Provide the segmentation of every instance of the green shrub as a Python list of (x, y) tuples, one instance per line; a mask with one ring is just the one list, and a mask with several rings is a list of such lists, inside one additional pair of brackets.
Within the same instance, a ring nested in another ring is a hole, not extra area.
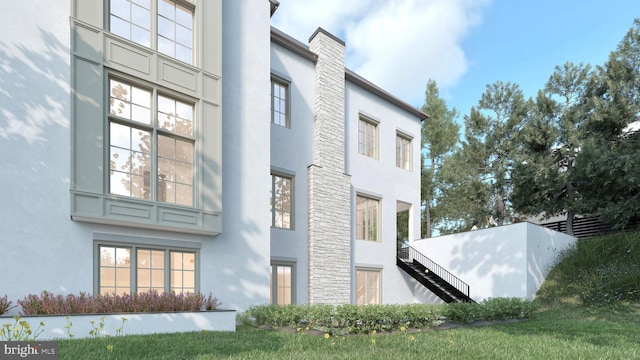
[(481, 320), (490, 320), (521, 319), (528, 318), (532, 312), (538, 308), (538, 305), (525, 299), (515, 298), (488, 298), (479, 303), (453, 303), (446, 306), (444, 315), (448, 322), (457, 323), (468, 323)]
[(442, 314), (442, 305), (422, 304), (394, 305), (372, 305), (362, 306), (349, 304), (336, 306), (330, 305), (280, 305), (266, 305), (252, 306), (239, 317), (244, 324), (261, 325), (269, 325), (277, 328), (287, 326), (293, 327), (302, 331), (313, 329), (322, 331), (329, 334), (368, 334), (373, 332), (396, 331), (402, 328), (426, 328), (439, 325)]
[(482, 319), (484, 315), (484, 311), (482, 309), (480, 304), (476, 303), (452, 303), (447, 305), (444, 312), (444, 316), (447, 322), (454, 323), (462, 323), (460, 324), (468, 323)]
[(486, 300), (480, 303), (457, 303), (445, 305), (431, 304), (383, 305), (373, 305), (361, 306), (348, 304), (336, 306), (328, 305), (264, 305), (251, 307), (240, 316), (244, 323), (256, 325), (269, 325), (277, 328), (287, 326), (302, 330), (316, 329), (331, 334), (367, 334), (375, 332), (387, 332), (410, 328), (417, 328), (421, 329), (434, 327), (440, 325), (443, 318), (452, 323), (467, 323), (479, 320), (520, 319), (527, 318), (536, 307), (533, 303), (526, 300), (515, 298), (497, 298)]

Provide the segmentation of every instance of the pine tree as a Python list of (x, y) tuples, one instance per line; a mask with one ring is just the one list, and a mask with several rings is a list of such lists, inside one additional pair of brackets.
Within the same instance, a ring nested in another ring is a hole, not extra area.
[(459, 125), (454, 122), (457, 116), (457, 109), (449, 109), (444, 101), (440, 96), (436, 81), (429, 79), (425, 93), (425, 102), (421, 110), (431, 116), (423, 122), (421, 132), (423, 151), (423, 163), (421, 175), (422, 179), (422, 203), (424, 207), (423, 218), (423, 235), (428, 238), (432, 236), (432, 224), (442, 221), (442, 216), (434, 209), (436, 197), (441, 190), (435, 179), (442, 165), (444, 157), (454, 149), (459, 139)]
[(607, 62), (597, 69), (597, 75), (591, 83), (587, 105), (589, 112), (584, 127), (589, 136), (581, 151), (581, 155), (577, 160), (579, 181), (576, 186), (582, 195), (581, 209), (585, 214), (598, 215), (603, 220), (618, 226), (625, 226), (640, 220), (640, 168), (639, 133), (629, 126), (634, 125), (637, 130), (640, 120), (640, 20), (636, 20), (615, 51), (611, 53)]
[(573, 234), (573, 224), (578, 204), (581, 198), (575, 186), (576, 179), (575, 162), (585, 138), (583, 129), (586, 113), (585, 99), (591, 74), (590, 66), (578, 65), (569, 62), (561, 66), (557, 66), (546, 84), (544, 91), (540, 91), (537, 96), (535, 110), (523, 128), (520, 137), (520, 147), (513, 175), (514, 191), (512, 201), (515, 210), (524, 215), (542, 215), (546, 218), (566, 213), (567, 219), (567, 234)]
[[(488, 85), (477, 106), (471, 109), (470, 115), (465, 118), (465, 141), (463, 146), (464, 152), (471, 162), (469, 166), (477, 170), (476, 175), (482, 182), (490, 184), (491, 188), (489, 199), (484, 199), (484, 207), (487, 215), (496, 219), (499, 225), (510, 220), (512, 215), (511, 202), (511, 174), (515, 149), (517, 145), (516, 139), (521, 127), (527, 116), (531, 103), (525, 100), (522, 92), (517, 84), (498, 82)], [(482, 199), (472, 199), (477, 202)]]

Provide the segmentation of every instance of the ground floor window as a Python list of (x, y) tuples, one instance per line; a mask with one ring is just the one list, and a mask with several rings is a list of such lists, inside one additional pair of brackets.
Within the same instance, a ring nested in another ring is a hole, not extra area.
[(361, 305), (381, 304), (381, 271), (373, 269), (356, 269), (356, 304)]
[(97, 244), (98, 258), (98, 290), (101, 295), (112, 294), (122, 295), (126, 293), (145, 292), (153, 290), (160, 292), (191, 293), (196, 293), (197, 289), (196, 275), (197, 271), (197, 251), (169, 248), (159, 248), (143, 245), (127, 245)]
[(270, 277), (270, 287), (271, 291), (270, 296), (270, 304), (286, 305), (295, 303), (294, 298), (294, 288), (295, 268), (294, 264), (280, 263), (272, 263)]

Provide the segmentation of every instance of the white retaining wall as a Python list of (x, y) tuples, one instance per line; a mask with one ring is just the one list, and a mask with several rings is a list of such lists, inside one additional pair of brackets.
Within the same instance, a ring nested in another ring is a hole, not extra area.
[(414, 241), (413, 247), (470, 285), (470, 297), (477, 301), (498, 297), (515, 297), (533, 300), (537, 291), (556, 262), (561, 251), (575, 245), (577, 238), (526, 222)]

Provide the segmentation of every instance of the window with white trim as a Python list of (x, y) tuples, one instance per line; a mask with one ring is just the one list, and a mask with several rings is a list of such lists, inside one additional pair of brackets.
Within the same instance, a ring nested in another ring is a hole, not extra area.
[(196, 264), (197, 252), (170, 248), (160, 248), (132, 245), (117, 245), (103, 244), (98, 246), (98, 290), (100, 294), (115, 294), (119, 295), (154, 290), (160, 292), (193, 293), (197, 292), (196, 279)]
[(166, 0), (109, 0), (109, 28), (111, 32), (141, 45), (154, 49), (161, 53), (187, 63), (193, 64), (194, 24), (194, 6), (190, 2)]
[(288, 112), (288, 92), (289, 86), (284, 82), (271, 78), (271, 105), (272, 109), (271, 118), (271, 123), (284, 127), (290, 128)]
[(411, 152), (412, 139), (405, 135), (398, 133), (396, 135), (396, 166), (403, 169), (408, 171), (412, 171), (412, 150)]
[(109, 190), (111, 194), (188, 206), (193, 206), (194, 154), (195, 145), (194, 128), (194, 103), (162, 93), (155, 88), (142, 86), (127, 81), (109, 78), (109, 157), (110, 163)]
[(271, 222), (273, 227), (285, 229), (293, 229), (293, 178), (284, 175), (272, 174), (271, 190), (270, 194)]
[(356, 305), (366, 305), (381, 304), (381, 270), (365, 269), (356, 269)]
[(356, 239), (361, 240), (380, 241), (379, 217), (380, 215), (380, 200), (360, 195), (356, 195)]
[(358, 150), (360, 154), (376, 159), (378, 158), (378, 134), (377, 123), (365, 118), (361, 116), (359, 120), (358, 141)]
[(286, 305), (295, 303), (294, 298), (295, 268), (294, 264), (286, 263), (274, 263), (271, 265), (270, 278), (270, 304)]

